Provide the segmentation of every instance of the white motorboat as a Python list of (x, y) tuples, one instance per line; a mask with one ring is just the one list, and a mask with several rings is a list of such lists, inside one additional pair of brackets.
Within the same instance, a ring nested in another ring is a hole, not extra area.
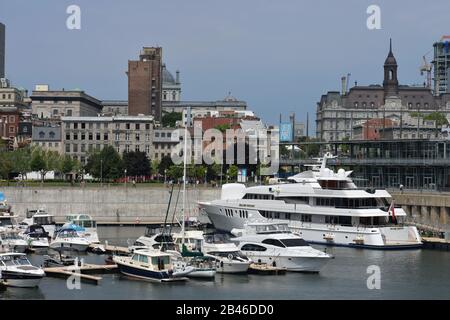
[(23, 239), (25, 238), (20, 237), (17, 231), (10, 230), (4, 229), (6, 230), (0, 231), (0, 245), (7, 246), (11, 251), (16, 252), (23, 253), (28, 247), (28, 243)]
[(41, 225), (31, 225), (27, 227), (27, 228), (22, 234), (22, 235), (24, 239), (27, 243), (29, 248), (35, 250), (44, 250), (49, 248), (49, 235)]
[(132, 251), (139, 249), (143, 249), (148, 248), (158, 250), (162, 249), (163, 250), (176, 250), (176, 245), (173, 238), (169, 233), (168, 226), (156, 228), (151, 226), (147, 226), (144, 236), (139, 237), (129, 248)]
[(7, 211), (0, 211), (0, 229), (12, 229), (17, 230), (19, 229), (18, 218), (14, 213)]
[(230, 240), (236, 242), (240, 251), (253, 261), (260, 264), (261, 263), (285, 269), (289, 271), (308, 272), (317, 273), (328, 263), (332, 256), (313, 248), (304, 240), (298, 235), (292, 233), (288, 227), (288, 223), (273, 223), (264, 222), (260, 223), (249, 223), (244, 230), (233, 230), (232, 233), (239, 236)]
[(230, 242), (221, 241), (217, 241), (217, 235), (212, 236), (206, 236), (203, 246), (204, 257), (209, 257), (214, 259), (216, 263), (216, 272), (223, 273), (247, 273), (249, 267), (252, 261), (242, 254), (239, 249), (234, 243)]
[(321, 161), (321, 165), (313, 165), (311, 170), (304, 171), (287, 179), (288, 183), (247, 187), (242, 184), (225, 184), (222, 188), (221, 199), (199, 203), (201, 214), (206, 214), (216, 229), (229, 232), (233, 229), (242, 229), (246, 223), (259, 221), (288, 222), (291, 230), (310, 243), (378, 249), (413, 249), (422, 247), (421, 238), (416, 227), (403, 224), (406, 214), (401, 207), (395, 206), (391, 196), (386, 190), (358, 189), (350, 177), (351, 172), (340, 169), (336, 173), (326, 167), (326, 160), (332, 156), (328, 153)]
[(189, 264), (193, 267), (194, 267), (194, 271), (188, 274), (189, 279), (190, 278), (209, 279), (213, 279), (215, 278), (216, 270), (216, 259), (211, 257), (199, 256), (200, 257), (195, 257), (190, 260)]
[(117, 265), (121, 273), (128, 276), (150, 281), (164, 282), (177, 281), (183, 281), (187, 280), (186, 276), (195, 269), (190, 266), (184, 266), (179, 268), (174, 265), (175, 258), (172, 254), (157, 250), (151, 249), (143, 249), (141, 250), (137, 250), (130, 256), (114, 256), (113, 260)]
[(42, 268), (32, 266), (26, 255), (23, 253), (2, 253), (0, 256), (0, 278), (6, 286), (19, 287), (25, 288), (28, 287), (34, 287), (38, 286), (40, 281), (46, 275)]
[(66, 225), (70, 224), (79, 226), (81, 230), (78, 230), (78, 234), (83, 237), (87, 239), (91, 244), (95, 244), (100, 243), (98, 235), (97, 226), (96, 222), (90, 215), (84, 214), (80, 214), (78, 215), (72, 215), (66, 216)]
[(69, 225), (64, 227), (57, 231), (55, 238), (51, 241), (50, 246), (51, 249), (65, 251), (78, 251), (82, 252), (87, 250), (90, 244), (90, 242), (83, 237), (79, 235), (76, 230), (78, 226)]
[(54, 215), (49, 214), (45, 210), (41, 209), (36, 209), (38, 210), (27, 210), (26, 214), (26, 218), (22, 221), (21, 225), (23, 225), (27, 227), (33, 225), (39, 225), (43, 227), (50, 237), (53, 237), (55, 232), (56, 226)]

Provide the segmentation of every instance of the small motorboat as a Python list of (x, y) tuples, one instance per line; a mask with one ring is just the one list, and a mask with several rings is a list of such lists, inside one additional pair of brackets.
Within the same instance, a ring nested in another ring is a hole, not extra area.
[(63, 227), (59, 230), (56, 233), (55, 239), (51, 241), (50, 246), (51, 249), (64, 251), (68, 250), (69, 251), (78, 251), (83, 252), (87, 250), (90, 244), (88, 240), (78, 234), (76, 230), (76, 226), (70, 225)]
[(147, 249), (143, 250), (137, 250), (130, 256), (114, 256), (113, 259), (114, 263), (118, 266), (120, 272), (127, 276), (144, 280), (160, 282), (185, 281), (189, 278), (185, 277), (195, 269), (191, 266), (186, 266), (178, 267), (174, 265), (175, 259), (173, 254), (153, 249)]
[(22, 253), (25, 252), (28, 247), (28, 243), (23, 238), (19, 236), (18, 232), (10, 230), (4, 229), (6, 230), (0, 231), (0, 244), (4, 246), (7, 246), (10, 250), (10, 251)]
[(95, 220), (89, 215), (85, 214), (81, 214), (77, 215), (72, 215), (66, 216), (67, 223), (63, 226), (74, 225), (80, 227), (76, 230), (80, 236), (85, 238), (92, 244), (96, 244), (100, 242), (99, 239), (97, 229), (97, 224)]
[(30, 249), (37, 250), (43, 250), (48, 249), (49, 245), (49, 235), (41, 225), (32, 225), (27, 227), (27, 229), (23, 232), (23, 236), (25, 240), (26, 240)]
[(80, 260), (79, 262), (76, 257), (64, 255), (61, 254), (59, 255), (52, 256), (48, 255), (43, 256), (44, 260), (44, 266), (47, 267), (58, 267), (71, 266), (75, 265), (78, 261), (78, 265), (82, 265)]
[(188, 274), (189, 279), (190, 278), (215, 279), (216, 269), (215, 259), (208, 257), (203, 257), (205, 256), (202, 257), (196, 257), (191, 260), (190, 263), (191, 266), (194, 267), (194, 271)]
[(49, 234), (50, 237), (53, 237), (56, 228), (55, 219), (54, 215), (47, 213), (44, 209), (30, 210), (27, 209), (26, 213), (26, 217), (21, 223), (21, 225), (27, 227), (33, 225), (39, 225), (43, 227), (45, 231)]
[(0, 254), (0, 269), (1, 279), (4, 285), (14, 287), (20, 287), (24, 288), (33, 287), (37, 287), (42, 278), (46, 275), (42, 268), (36, 267), (31, 264), (27, 257), (24, 253), (14, 253), (10, 252), (6, 253)]

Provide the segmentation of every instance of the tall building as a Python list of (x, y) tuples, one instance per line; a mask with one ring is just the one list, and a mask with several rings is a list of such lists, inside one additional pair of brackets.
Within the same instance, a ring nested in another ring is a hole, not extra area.
[(5, 25), (1, 23), (0, 24), (0, 78), (4, 78), (5, 76)]
[(364, 86), (355, 85), (347, 91), (344, 80), (342, 91), (330, 91), (323, 95), (317, 104), (316, 115), (316, 136), (322, 141), (338, 141), (345, 138), (356, 139), (353, 135), (353, 128), (357, 125), (373, 118), (390, 119), (402, 124), (411, 113), (416, 112), (427, 115), (432, 112), (438, 111), (450, 118), (450, 93), (434, 96), (430, 87), (400, 85), (397, 76), (398, 65), (391, 46), (390, 50), (383, 66), (384, 70), (383, 85), (375, 84)]
[(434, 50), (434, 58), (433, 62), (434, 74), (434, 89), (435, 95), (439, 95), (445, 93), (450, 93), (450, 84), (449, 80), (450, 76), (450, 51), (449, 44), (450, 36), (443, 36), (440, 41), (433, 44)]
[(128, 61), (128, 115), (152, 115), (156, 121), (161, 121), (162, 81), (162, 47), (144, 47), (140, 54), (139, 61)]

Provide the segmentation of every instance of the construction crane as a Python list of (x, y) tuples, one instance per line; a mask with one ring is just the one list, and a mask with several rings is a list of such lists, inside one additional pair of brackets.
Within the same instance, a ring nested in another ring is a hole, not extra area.
[(426, 71), (426, 86), (427, 88), (431, 88), (431, 82), (432, 78), (431, 74), (432, 70), (433, 67), (431, 63), (428, 63), (426, 57), (431, 51), (431, 50), (424, 54), (423, 57), (423, 63), (421, 67), (420, 68), (421, 75), (423, 76)]

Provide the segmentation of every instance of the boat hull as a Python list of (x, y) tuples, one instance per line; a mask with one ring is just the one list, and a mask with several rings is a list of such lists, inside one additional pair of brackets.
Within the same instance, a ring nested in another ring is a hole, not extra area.
[(44, 275), (36, 275), (18, 272), (6, 271), (2, 271), (2, 276), (3, 284), (7, 286), (13, 287), (26, 288), (30, 288), (37, 287), (42, 279)]
[(116, 261), (116, 263), (120, 272), (125, 275), (131, 277), (144, 280), (157, 282), (178, 281), (182, 281), (188, 278), (180, 277), (173, 277), (169, 275), (168, 271), (158, 271), (146, 270), (129, 266), (130, 265), (119, 263), (121, 262)]
[(188, 277), (193, 278), (199, 278), (210, 279), (215, 277), (216, 271), (215, 269), (211, 269), (207, 268), (208, 269), (196, 269), (190, 273), (189, 272)]
[(76, 251), (83, 252), (87, 250), (89, 246), (89, 244), (74, 243), (66, 242), (55, 242), (50, 245), (50, 248), (58, 251)]
[(253, 254), (246, 252), (246, 255), (251, 259), (260, 263), (264, 263), (274, 267), (286, 269), (287, 271), (296, 272), (319, 273), (322, 268), (329, 262), (330, 258), (326, 257), (277, 257), (275, 258)]
[[(409, 226), (400, 226), (373, 228), (346, 227), (315, 224), (305, 223), (298, 221), (270, 219), (271, 222), (278, 222), (285, 223), (289, 221), (289, 226), (294, 233), (296, 233), (309, 243), (316, 244), (357, 248), (385, 250), (396, 250), (417, 249), (422, 247), (422, 243), (420, 237), (416, 228)], [(216, 229), (223, 231), (230, 232), (234, 229), (241, 229), (245, 228), (245, 224), (252, 220), (242, 218), (238, 216), (229, 217), (223, 214), (225, 208), (219, 205), (207, 204), (199, 204), (206, 213)], [(258, 214), (257, 211), (252, 213), (253, 219), (261, 220), (269, 220)], [(334, 238), (326, 239), (331, 233)], [(362, 243), (358, 240), (363, 239)]]

